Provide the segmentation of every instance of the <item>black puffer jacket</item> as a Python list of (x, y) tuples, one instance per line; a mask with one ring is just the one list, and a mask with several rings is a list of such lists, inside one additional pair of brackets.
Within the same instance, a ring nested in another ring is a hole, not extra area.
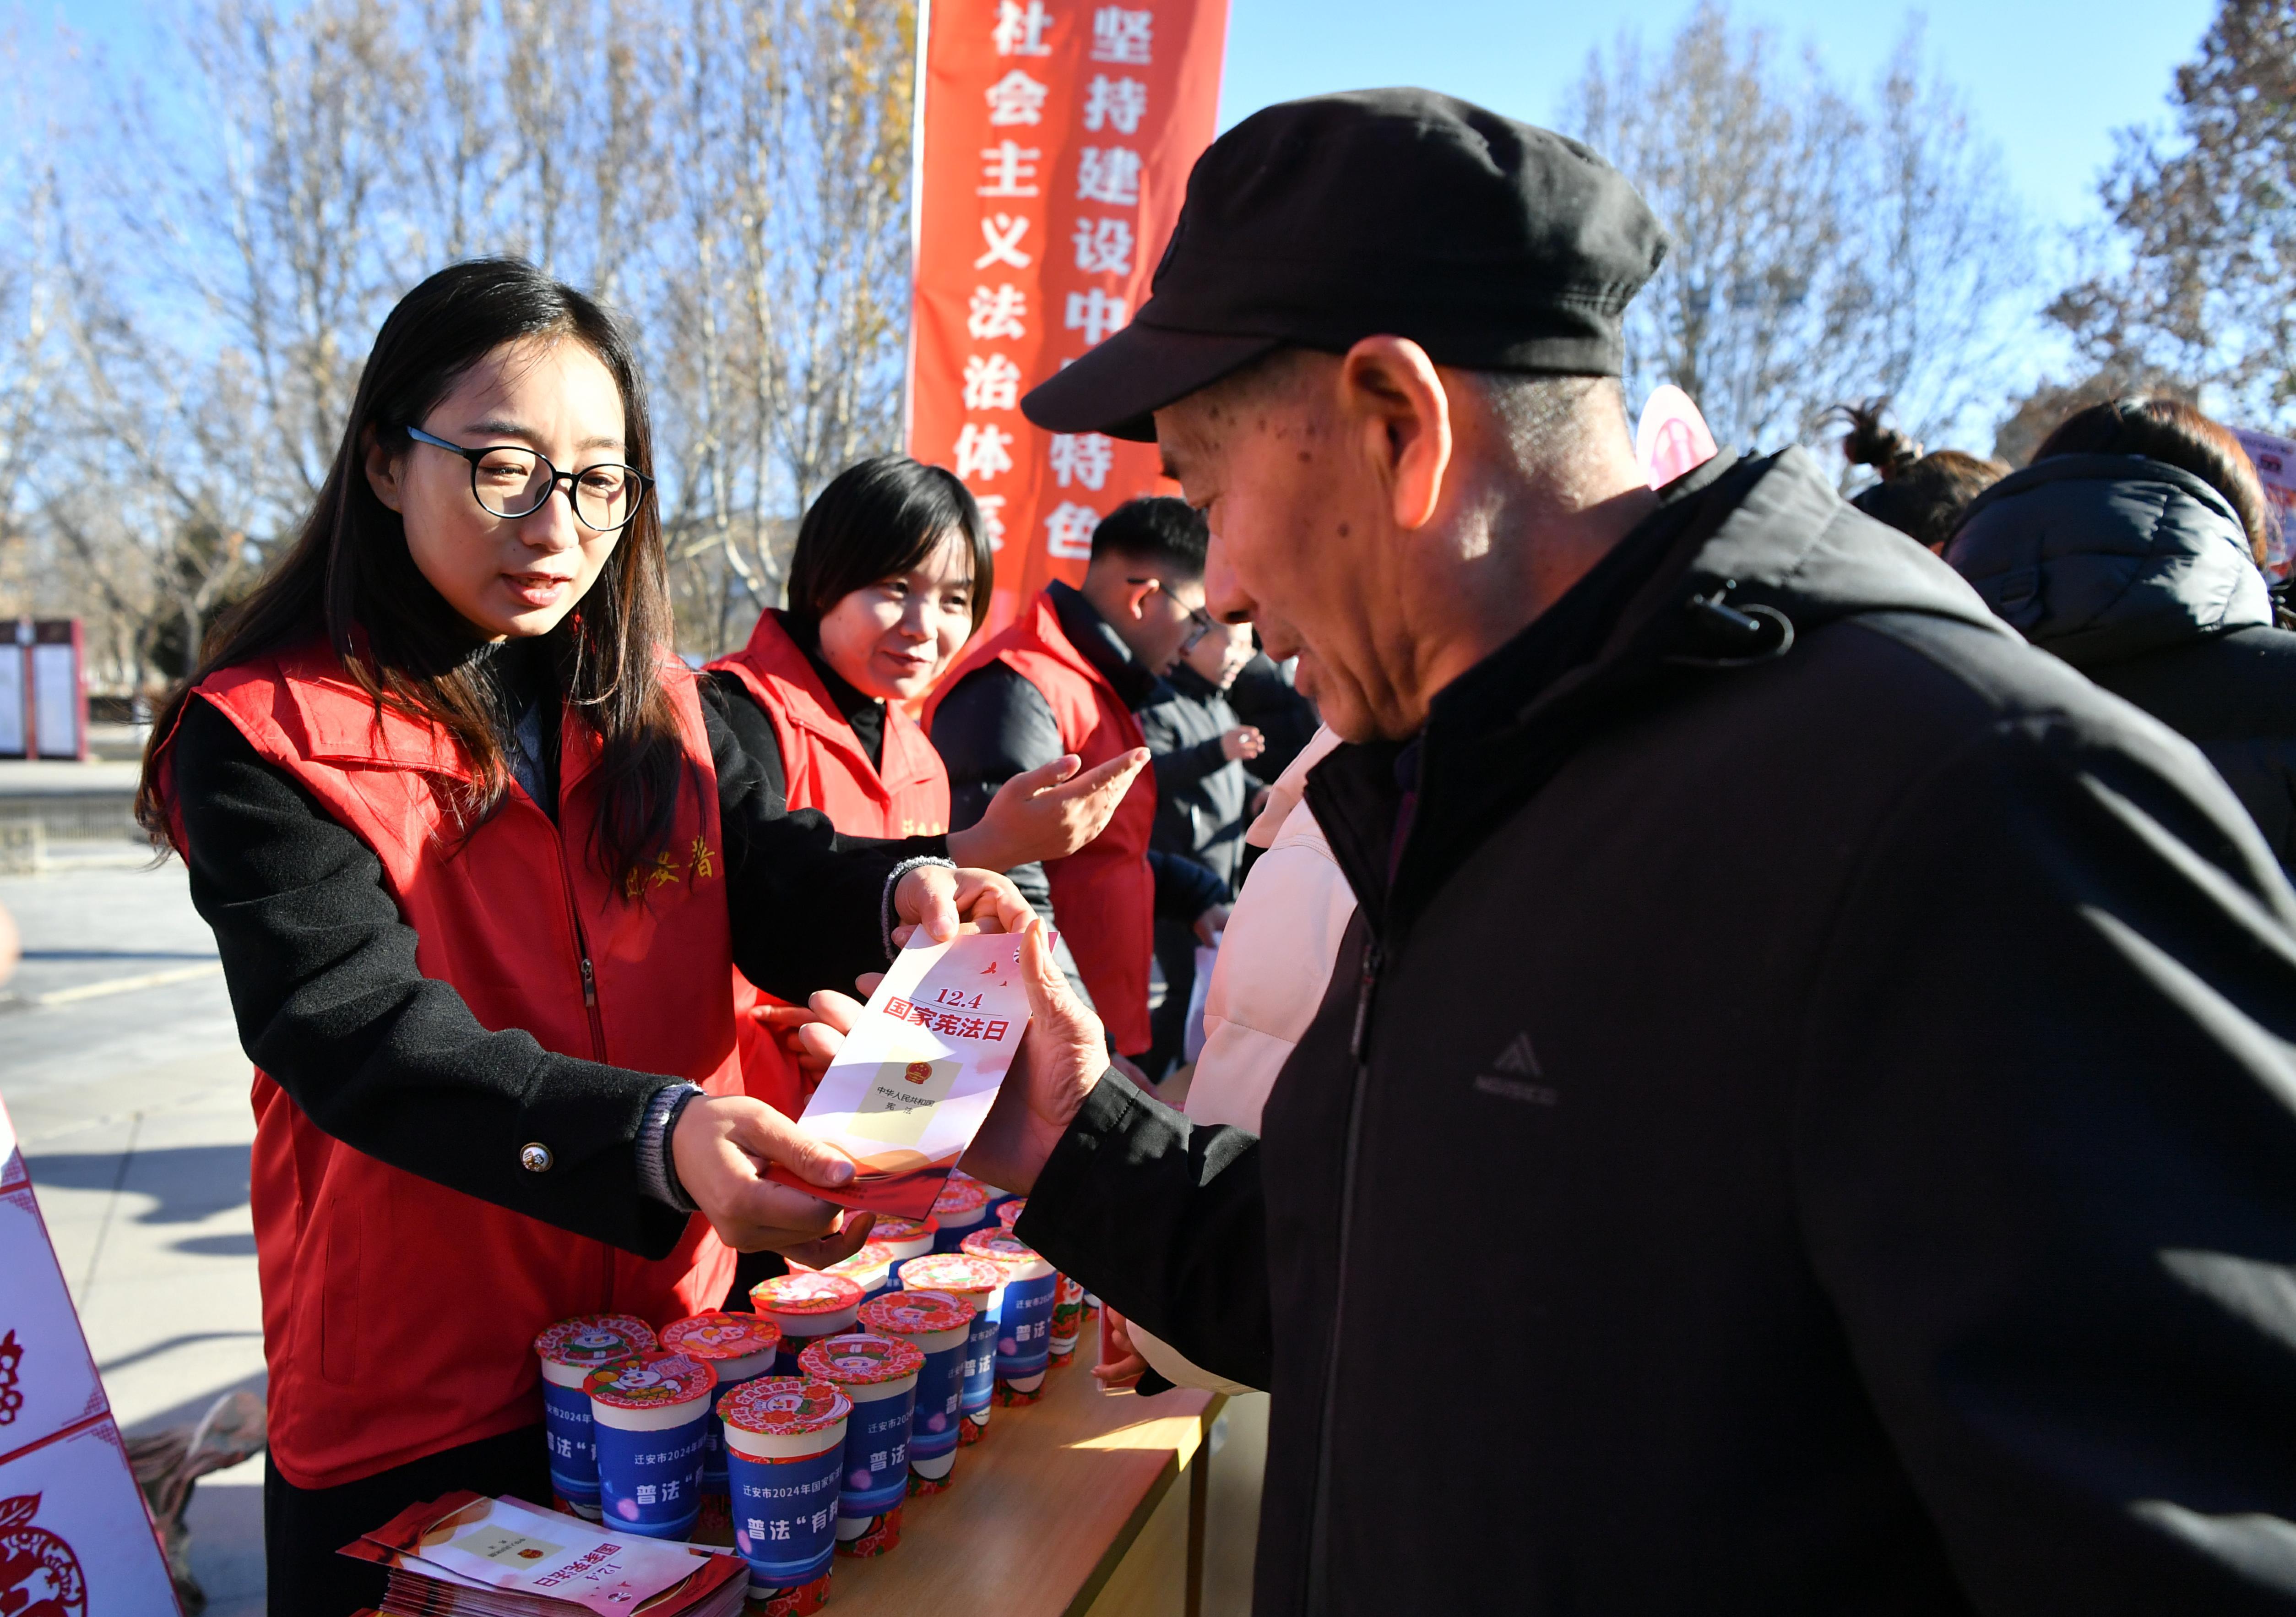
[(2234, 790), (2285, 867), (2296, 874), (2296, 635), (2274, 628), (2266, 582), (2251, 558), (2244, 531), (2228, 502), (2207, 482), (2182, 469), (2129, 455), (2056, 456), (2005, 479), (1979, 497), (1945, 554), (1995, 611), (2026, 636), (2194, 741)]
[(1095, 1088), (1035, 1183), (1017, 1235), (1201, 1366), (1274, 1393), (1256, 1571), (1258, 1617), (1453, 1612), (1542, 1617), (2225, 1617), (2296, 1609), (2296, 897), (2225, 786), (2189, 743), (2015, 638), (1935, 556), (1847, 506), (1801, 451), (1765, 462), (1711, 462), (1660, 492), (1666, 505), (1524, 631), (1439, 693), (1417, 746), (1415, 806), (1390, 880), (1402, 788), (1395, 744), (1341, 745), (1310, 773), (1307, 798), (1361, 905), (1319, 1010), (1267, 1101), (1263, 1137), (1196, 1124), (1114, 1076)]

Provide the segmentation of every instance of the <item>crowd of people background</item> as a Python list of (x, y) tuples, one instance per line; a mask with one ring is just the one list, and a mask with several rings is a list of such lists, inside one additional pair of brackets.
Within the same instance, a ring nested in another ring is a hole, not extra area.
[(1844, 1612), (2284, 1610), (2296, 1604), (2295, 1295), (2296, 996), (2295, 650), (2262, 570), (2267, 507), (2237, 439), (2187, 403), (2124, 398), (2070, 415), (2022, 469), (1903, 440), (1874, 405), (1847, 408), (1844, 454), (1879, 476), (1849, 502), (1807, 452), (1727, 454), (1656, 490), (1634, 462), (1620, 384), (1620, 313), (1666, 250), (1634, 190), (1584, 146), (1427, 92), (1388, 90), (1270, 108), (1215, 142), (1136, 321), (1029, 398), (1039, 425), (1158, 439), (1184, 496), (1136, 498), (1101, 522), (1081, 583), (1055, 582), (984, 634), (996, 563), (976, 503), (951, 472), (888, 455), (845, 469), (804, 515), (784, 605), (699, 674), (670, 656), (642, 383), (610, 312), (521, 262), (455, 264), (408, 293), (376, 337), (326, 487), (293, 548), (218, 631), (155, 727), (140, 808), (215, 930), (258, 1089), (254, 1182), (273, 1430), (265, 1514), (274, 1612), (348, 1613), (375, 1591), (335, 1547), (419, 1497), (545, 1489), (528, 1344), (540, 1323), (605, 1308), (665, 1316), (743, 1301), (760, 1275), (850, 1253), (868, 1223), (758, 1176), (767, 1160), (832, 1188), (852, 1170), (791, 1122), (891, 948), (972, 923), (1023, 933), (1035, 1025), (968, 1170), (1032, 1198), (1015, 1231), (1111, 1304), (1111, 1383), (1275, 1390), (1258, 1609)]

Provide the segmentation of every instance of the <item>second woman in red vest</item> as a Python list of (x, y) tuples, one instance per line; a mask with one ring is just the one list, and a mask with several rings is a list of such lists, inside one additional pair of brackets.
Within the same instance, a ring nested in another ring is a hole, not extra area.
[[(950, 472), (896, 455), (863, 459), (835, 477), (805, 513), (791, 562), (787, 609), (765, 611), (742, 650), (708, 665), (734, 732), (791, 810), (818, 809), (842, 835), (893, 838), (946, 833), (950, 807), (949, 777), (939, 754), (904, 706), (924, 696), (988, 617), (994, 560), (980, 513), (966, 487)], [(1080, 774), (1074, 754), (1006, 782), (978, 824), (949, 837), (949, 854), (961, 865), (998, 871), (1074, 852), (1103, 831), (1149, 754), (1137, 749)], [(747, 1092), (791, 1116), (801, 1111), (807, 1088), (784, 1039), (810, 1013), (760, 994), (736, 973), (735, 1001)]]

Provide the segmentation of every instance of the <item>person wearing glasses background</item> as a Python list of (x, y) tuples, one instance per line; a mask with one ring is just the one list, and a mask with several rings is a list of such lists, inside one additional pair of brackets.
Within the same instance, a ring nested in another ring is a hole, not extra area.
[(549, 1484), (532, 1338), (557, 1319), (612, 1310), (659, 1324), (721, 1302), (739, 1250), (781, 1249), (824, 1264), (857, 1248), (871, 1222), (759, 1177), (765, 1160), (830, 1187), (852, 1170), (742, 1089), (728, 986), (732, 967), (787, 1000), (882, 966), (911, 926), (951, 936), (962, 915), (1016, 927), (1029, 913), (1004, 877), (950, 867), (945, 837), (848, 841), (819, 814), (785, 814), (708, 686), (673, 656), (644, 393), (624, 333), (599, 306), (522, 262), (489, 259), (446, 268), (406, 296), (377, 334), (327, 480), (297, 537), (250, 599), (222, 621), (155, 725), (137, 808), (154, 841), (186, 858), (194, 902), (216, 932), (242, 1043), (257, 1066), (251, 1193), (264, 1306), (271, 1454), (265, 1498), (269, 1609), (298, 1617), (339, 1617), (381, 1599), (382, 1572), (335, 1552), (407, 1505), (459, 1488), (545, 1499)]
[[(1121, 504), (1097, 525), (1082, 587), (1054, 580), (1022, 608), (1015, 622), (972, 648), (927, 702), (926, 726), (952, 779), (952, 826), (964, 828), (980, 820), (1004, 783), (1071, 753), (1088, 769), (1145, 746), (1135, 710), (1146, 705), (1185, 651), (1218, 628), (1204, 610), (1203, 570), (1210, 535), (1203, 518), (1180, 499), (1145, 497)], [(1111, 1044), (1130, 1071), (1152, 1044), (1148, 1001), (1155, 918), (1177, 915), (1208, 940), (1224, 922), (1230, 893), (1217, 875), (1189, 860), (1151, 851), (1158, 792), (1152, 773), (1141, 772), (1100, 835), (1068, 857), (1012, 868), (1011, 878), (1058, 935), (1054, 952), (1071, 984), (1099, 1010)]]

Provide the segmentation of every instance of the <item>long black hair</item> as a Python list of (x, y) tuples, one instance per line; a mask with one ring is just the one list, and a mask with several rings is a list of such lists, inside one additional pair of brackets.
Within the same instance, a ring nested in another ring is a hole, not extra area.
[(981, 513), (972, 495), (951, 472), (898, 455), (884, 455), (858, 461), (838, 474), (817, 497), (801, 520), (787, 582), (787, 623), (803, 644), (812, 644), (822, 619), (847, 595), (909, 571), (928, 558), (953, 529), (963, 535), (972, 552), (971, 611), (973, 633), (985, 622), (993, 583), (993, 557)]
[[(463, 825), (474, 825), (502, 800), (509, 781), (490, 676), (472, 653), (472, 632), (414, 564), (400, 517), (377, 497), (365, 472), (369, 444), (397, 453), (413, 447), (407, 435), (475, 365), (505, 344), (570, 339), (591, 349), (614, 377), (625, 412), (625, 459), (651, 476), (651, 418), (631, 347), (618, 322), (596, 302), (521, 259), (492, 259), (455, 264), (431, 275), (400, 300), (378, 331), (328, 476), (293, 543), (254, 592), (209, 632), (193, 671), (157, 715), (137, 800), (137, 819), (164, 850), (169, 821), (160, 755), (192, 688), (216, 671), (323, 637), (372, 699), (447, 731), (472, 765), (474, 784), (434, 781)], [(651, 855), (671, 823), (683, 755), (677, 721), (660, 677), (673, 633), (657, 506), (649, 500), (622, 532), (598, 579), (574, 611), (546, 636), (563, 701), (599, 736), (602, 812), (591, 854), (615, 875)]]

